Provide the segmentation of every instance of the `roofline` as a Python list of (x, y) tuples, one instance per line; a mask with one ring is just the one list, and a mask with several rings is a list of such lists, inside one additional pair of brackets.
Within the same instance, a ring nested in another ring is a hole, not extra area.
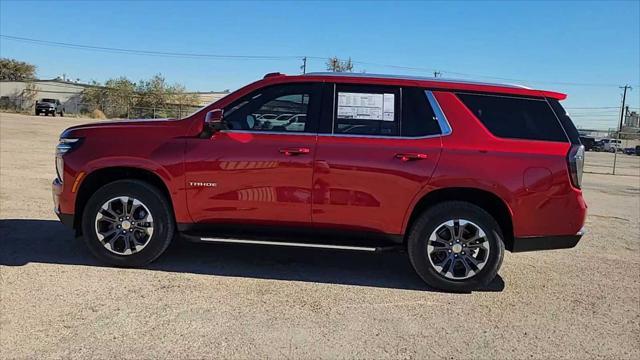
[(498, 86), (514, 88), (530, 89), (532, 88), (517, 84), (508, 84), (472, 81), (462, 79), (446, 78), (430, 77), (418, 76), (398, 75), (382, 74), (362, 73), (326, 72), (312, 72), (303, 75), (306, 76), (339, 76), (356, 77), (369, 78), (392, 79), (403, 80), (426, 81), (432, 81), (453, 83), (460, 84), (480, 85), (493, 86)]
[(351, 82), (360, 83), (365, 83), (369, 80), (373, 80), (382, 85), (390, 85), (397, 86), (401, 82), (412, 82), (411, 86), (425, 87), (435, 90), (464, 91), (506, 94), (535, 97), (546, 97), (561, 100), (566, 99), (567, 95), (558, 92), (532, 89), (524, 86), (509, 84), (500, 84), (451, 79), (412, 76), (373, 74), (369, 74), (325, 72), (317, 72), (300, 75), (296, 75), (288, 76), (281, 74), (267, 78), (261, 81), (269, 80), (274, 81), (289, 79), (301, 79), (302, 81), (314, 78), (319, 81), (329, 78), (335, 78), (335, 82), (347, 83)]

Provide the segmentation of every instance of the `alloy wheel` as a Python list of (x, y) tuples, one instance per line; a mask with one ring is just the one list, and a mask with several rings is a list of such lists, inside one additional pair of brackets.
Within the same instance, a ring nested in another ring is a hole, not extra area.
[(468, 220), (462, 219), (453, 219), (445, 222), (437, 226), (430, 236), (427, 243), (427, 254), (430, 264), (440, 275), (452, 280), (462, 280), (470, 278), (476, 275), (486, 264), (489, 258), (490, 248), (490, 244), (485, 232), (480, 226)]
[(130, 255), (141, 251), (149, 242), (153, 234), (154, 226), (152, 215), (147, 206), (137, 199), (129, 196), (120, 196), (107, 201), (102, 205), (95, 218), (95, 229), (98, 239), (107, 250), (119, 255)]

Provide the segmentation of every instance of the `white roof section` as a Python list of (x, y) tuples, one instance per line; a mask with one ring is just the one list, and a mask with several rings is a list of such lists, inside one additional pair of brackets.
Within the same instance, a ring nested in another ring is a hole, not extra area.
[(526, 89), (532, 89), (525, 86), (514, 84), (510, 84), (492, 83), (471, 81), (459, 79), (414, 76), (402, 75), (377, 74), (363, 73), (333, 72), (313, 72), (311, 73), (307, 73), (302, 76), (324, 76), (347, 77), (377, 78), (395, 79), (402, 80), (428, 81), (441, 82), (475, 85), (496, 86)]

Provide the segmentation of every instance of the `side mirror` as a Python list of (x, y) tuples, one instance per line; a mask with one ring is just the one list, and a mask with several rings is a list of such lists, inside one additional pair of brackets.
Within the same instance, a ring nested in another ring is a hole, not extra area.
[(205, 125), (212, 129), (212, 130), (217, 131), (221, 129), (222, 128), (223, 118), (223, 110), (221, 109), (215, 109), (210, 111), (206, 114), (205, 121)]

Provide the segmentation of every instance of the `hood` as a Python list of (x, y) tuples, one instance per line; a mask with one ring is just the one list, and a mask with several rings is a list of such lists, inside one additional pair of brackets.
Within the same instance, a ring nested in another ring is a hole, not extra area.
[(176, 131), (176, 128), (182, 128), (183, 123), (181, 120), (171, 119), (137, 119), (133, 120), (109, 120), (73, 126), (65, 130), (60, 136), (63, 137), (78, 137), (91, 136), (91, 134), (103, 133), (107, 132), (112, 133), (115, 131), (125, 131), (143, 134), (150, 131), (166, 129), (169, 131)]

